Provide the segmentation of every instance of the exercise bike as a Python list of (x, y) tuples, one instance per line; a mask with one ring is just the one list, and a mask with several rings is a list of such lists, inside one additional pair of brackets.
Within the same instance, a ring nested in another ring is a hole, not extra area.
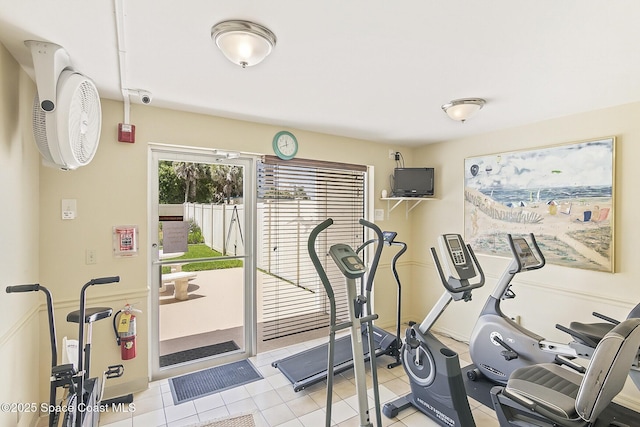
[(93, 279), (82, 286), (80, 294), (80, 309), (67, 314), (66, 321), (78, 324), (78, 355), (76, 381), (78, 390), (85, 390), (85, 393), (77, 393), (75, 427), (98, 427), (100, 412), (113, 405), (133, 403), (133, 395), (130, 394), (103, 401), (102, 397), (104, 390), (105, 380), (120, 377), (124, 374), (124, 368), (122, 364), (108, 366), (107, 370), (103, 374), (102, 378), (90, 378), (90, 370), (93, 322), (111, 317), (113, 311), (111, 307), (86, 307), (86, 292), (92, 286), (119, 282), (120, 278), (116, 276)]
[(572, 369), (567, 369), (552, 363), (539, 364), (520, 368), (514, 371), (505, 386), (494, 386), (491, 391), (491, 399), (501, 427), (574, 427), (605, 426), (630, 427), (640, 425), (640, 414), (630, 411), (617, 411), (612, 400), (623, 388), (629, 367), (636, 358), (640, 344), (640, 318), (630, 318), (617, 325), (600, 340), (586, 369), (580, 365), (564, 363)]
[[(529, 234), (529, 243), (525, 238), (508, 236), (513, 258), (486, 302), (472, 333), (469, 347), (472, 360), (477, 368), (467, 371), (467, 377), (474, 381), (483, 377), (489, 380), (489, 384), (500, 384), (491, 389), (490, 398), (502, 426), (581, 426), (582, 421), (575, 414), (575, 394), (581, 381), (579, 374), (585, 372), (585, 367), (572, 361), (576, 357), (595, 357), (597, 349), (587, 351), (574, 344), (560, 344), (548, 341), (509, 319), (500, 309), (500, 300), (516, 297), (510, 289), (511, 281), (517, 273), (542, 268), (546, 263), (533, 234)], [(632, 425), (637, 425), (640, 420), (637, 414), (627, 408), (603, 400), (593, 412), (585, 415), (584, 419), (599, 420), (602, 424), (608, 420), (632, 420)], [(632, 351), (633, 344), (627, 344), (625, 352), (632, 352), (623, 362), (614, 361), (601, 354), (589, 369), (597, 375), (598, 370), (610, 364), (626, 367), (626, 372), (639, 364), (640, 357), (637, 346)], [(614, 379), (608, 381), (605, 399), (614, 397), (621, 389), (625, 379), (616, 374)], [(525, 421), (521, 412), (528, 412), (538, 412), (535, 422)], [(589, 394), (589, 389), (603, 386), (601, 382), (596, 381), (589, 386), (584, 386), (583, 394)], [(563, 415), (550, 413), (557, 410), (561, 404), (563, 413), (571, 414), (567, 420)], [(564, 365), (578, 373), (565, 374), (568, 370), (558, 365)], [(593, 403), (578, 399), (583, 408)], [(587, 373), (585, 377), (586, 383), (593, 378)], [(535, 401), (526, 397), (537, 395)], [(609, 351), (602, 349), (600, 354)], [(631, 311), (630, 316), (637, 312)]]
[[(577, 340), (575, 346), (580, 355), (588, 358), (595, 347), (600, 340), (617, 325), (621, 322), (598, 312), (592, 312), (593, 316), (604, 321), (600, 323), (586, 323), (574, 321), (567, 327), (557, 324), (556, 328), (569, 334)], [(640, 302), (628, 314), (626, 319), (636, 318), (640, 317)], [(579, 345), (587, 346), (583, 348)]]
[(461, 370), (458, 355), (438, 340), (430, 331), (434, 324), (442, 314), (451, 301), (471, 301), (472, 290), (482, 287), (485, 281), (484, 274), (470, 246), (464, 243), (461, 236), (456, 234), (447, 234), (439, 237), (439, 244), (441, 252), (445, 258), (444, 271), (436, 252), (435, 248), (431, 248), (431, 253), (445, 291), (420, 325), (411, 322), (406, 332), (405, 342), (402, 348), (402, 362), (410, 381), (411, 393), (383, 406), (383, 413), (389, 418), (393, 418), (401, 411), (412, 406), (418, 409), (440, 425), (451, 427), (476, 427), (468, 401)]
[(501, 309), (501, 300), (514, 298), (515, 294), (511, 289), (511, 282), (517, 274), (542, 268), (546, 262), (533, 234), (529, 234), (530, 245), (524, 237), (514, 237), (508, 234), (508, 240), (512, 255), (511, 262), (503, 273), (481, 311), (470, 338), (469, 349), (475, 368), (467, 371), (468, 378), (474, 381), (482, 376), (494, 383), (505, 384), (513, 371), (518, 368), (540, 363), (551, 363), (559, 356), (571, 359), (579, 356), (577, 351), (569, 345), (548, 341), (518, 324), (504, 314)]
[(6, 293), (38, 292), (39, 291), (44, 293), (46, 297), (48, 323), (50, 338), (51, 360), (51, 369), (52, 371), (50, 383), (50, 392), (48, 405), (49, 421), (48, 426), (51, 427), (57, 426), (61, 412), (55, 409), (63, 406), (63, 402), (58, 402), (57, 397), (57, 388), (66, 386), (75, 387), (70, 375), (65, 377), (56, 373), (66, 371), (70, 366), (62, 369), (58, 369), (57, 343), (53, 304), (51, 292), (45, 287), (38, 284), (31, 284), (27, 285), (6, 286)]
[[(571, 322), (568, 328), (556, 323), (556, 328), (572, 336), (573, 340), (568, 345), (574, 348), (579, 356), (585, 358), (590, 358), (595, 350), (598, 343), (602, 340), (604, 336), (621, 322), (598, 312), (592, 312), (593, 316), (605, 321), (601, 323), (593, 323)], [(640, 391), (640, 349), (629, 372), (629, 376)], [(637, 304), (627, 315), (626, 320), (640, 317), (640, 304)]]
[[(88, 347), (83, 349), (84, 325), (80, 322), (78, 346), (78, 364), (77, 368), (73, 363), (58, 364), (57, 339), (52, 294), (47, 288), (38, 284), (6, 286), (6, 293), (43, 292), (46, 297), (51, 354), (51, 365), (50, 388), (48, 407), (48, 427), (56, 427), (60, 425), (67, 427), (97, 427), (99, 420), (99, 409), (95, 406), (116, 403), (130, 403), (134, 397), (129, 395), (106, 402), (100, 402), (102, 391), (102, 385), (97, 378), (89, 378), (89, 364), (91, 325), (89, 329)], [(83, 286), (81, 293), (80, 310), (69, 314), (68, 318), (83, 318), (90, 326), (93, 321), (110, 316), (110, 308), (86, 309), (84, 296), (87, 288), (93, 285), (114, 283), (119, 281), (119, 277), (105, 277), (92, 280)], [(115, 378), (121, 376), (124, 370), (122, 365), (112, 365), (104, 374), (104, 379)], [(57, 397), (58, 388), (64, 390), (64, 395), (60, 401)], [(86, 357), (83, 362), (83, 351)]]

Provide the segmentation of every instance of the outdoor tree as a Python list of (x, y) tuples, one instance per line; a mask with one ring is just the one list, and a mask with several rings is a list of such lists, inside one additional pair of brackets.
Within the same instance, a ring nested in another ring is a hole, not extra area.
[(174, 170), (178, 178), (184, 181), (185, 185), (184, 202), (188, 202), (190, 198), (194, 202), (196, 198), (196, 191), (198, 180), (206, 178), (211, 176), (211, 170), (209, 165), (207, 165), (196, 163), (178, 162), (174, 164)]
[(159, 162), (159, 202), (165, 204), (181, 204), (185, 202), (208, 203), (224, 203), (233, 198), (242, 196), (243, 186), (243, 168), (233, 165), (214, 165), (182, 162), (163, 161)]

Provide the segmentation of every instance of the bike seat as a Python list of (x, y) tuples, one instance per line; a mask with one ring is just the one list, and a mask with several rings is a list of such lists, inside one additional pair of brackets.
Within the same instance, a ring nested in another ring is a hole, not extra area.
[[(106, 318), (110, 317), (112, 315), (113, 309), (109, 307), (95, 307), (91, 308), (85, 308), (85, 316), (84, 323), (90, 323)], [(80, 315), (80, 310), (76, 310), (67, 314), (67, 322), (79, 323)]]
[[(619, 322), (614, 319), (611, 319), (606, 316), (594, 312), (593, 315), (602, 319), (607, 320), (607, 323), (593, 323), (571, 322), (569, 328), (591, 339), (596, 343), (597, 343)], [(640, 302), (628, 313), (627, 319), (636, 318), (640, 317)]]
[(569, 328), (591, 339), (596, 343), (600, 342), (601, 339), (610, 331), (614, 328), (615, 324), (607, 323), (591, 323), (571, 322)]

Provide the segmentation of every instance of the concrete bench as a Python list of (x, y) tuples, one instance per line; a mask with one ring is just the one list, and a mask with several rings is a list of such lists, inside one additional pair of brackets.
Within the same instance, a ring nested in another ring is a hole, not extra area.
[(166, 284), (170, 283), (174, 283), (174, 297), (178, 300), (188, 300), (188, 294), (187, 292), (188, 288), (188, 282), (196, 278), (198, 273), (192, 272), (177, 271), (179, 272), (168, 273), (162, 275), (162, 287), (164, 288)]

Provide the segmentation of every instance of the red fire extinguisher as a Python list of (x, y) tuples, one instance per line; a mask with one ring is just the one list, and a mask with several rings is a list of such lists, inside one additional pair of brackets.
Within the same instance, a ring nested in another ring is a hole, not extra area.
[(117, 343), (121, 349), (121, 356), (122, 360), (129, 360), (136, 357), (136, 317), (132, 312), (142, 312), (134, 308), (128, 304), (125, 307), (117, 312), (113, 319), (113, 325)]

